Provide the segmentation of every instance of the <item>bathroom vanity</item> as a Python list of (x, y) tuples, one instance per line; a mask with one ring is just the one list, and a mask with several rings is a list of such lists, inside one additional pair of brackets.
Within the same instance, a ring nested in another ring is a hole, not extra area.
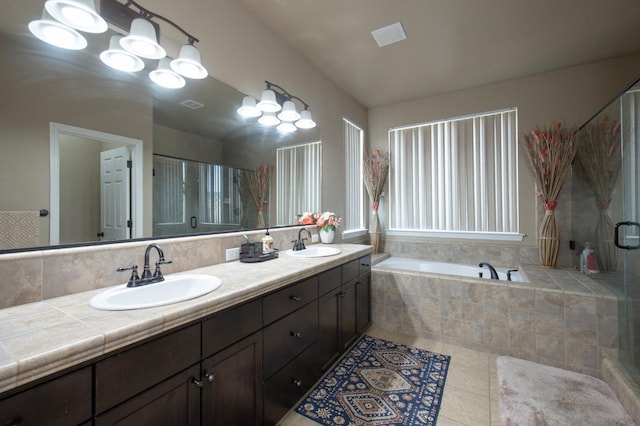
[[(314, 383), (367, 328), (371, 317), (370, 247), (344, 244), (340, 255), (323, 258), (299, 259), (285, 256), (259, 265), (236, 262), (199, 269), (199, 273), (215, 274), (224, 281), (221, 288), (201, 298), (164, 307), (136, 311), (131, 317), (141, 320), (129, 326), (131, 332), (138, 335), (145, 324), (156, 324), (152, 328), (159, 329), (153, 317), (162, 317), (162, 330), (110, 350), (105, 349), (121, 344), (111, 340), (109, 332), (104, 332), (102, 343), (105, 352), (74, 363), (29, 383), (20, 384), (0, 396), (0, 424), (92, 425), (133, 424), (200, 425), (227, 424), (250, 425), (275, 424)], [(89, 311), (77, 308), (78, 300), (89, 299), (96, 291), (54, 302), (57, 307), (76, 306), (72, 311), (86, 323), (91, 320), (112, 322), (115, 333), (125, 336), (116, 317), (124, 313), (109, 311)], [(45, 365), (35, 366), (34, 375), (65, 363), (60, 360), (49, 367)], [(94, 353), (97, 349), (87, 347), (86, 354)]]

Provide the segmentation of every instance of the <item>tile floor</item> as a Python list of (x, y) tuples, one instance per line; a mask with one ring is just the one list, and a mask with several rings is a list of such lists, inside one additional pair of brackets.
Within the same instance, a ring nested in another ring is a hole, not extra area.
[[(444, 390), (444, 394), (437, 422), (437, 426), (500, 426), (500, 422), (496, 366), (496, 356), (482, 352), (475, 351), (457, 346), (413, 336), (391, 332), (372, 326), (366, 333), (372, 336), (439, 353), (450, 355), (451, 359)], [(292, 411), (280, 421), (279, 426), (318, 426), (316, 423)]]

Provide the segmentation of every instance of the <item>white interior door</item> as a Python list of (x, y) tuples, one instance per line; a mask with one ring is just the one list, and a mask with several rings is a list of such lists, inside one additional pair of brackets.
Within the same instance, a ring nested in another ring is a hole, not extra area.
[(129, 238), (128, 226), (130, 207), (130, 199), (129, 195), (130, 189), (129, 181), (130, 177), (129, 169), (127, 165), (129, 160), (129, 151), (127, 147), (118, 148), (101, 152), (101, 231), (101, 235), (104, 240), (123, 240)]

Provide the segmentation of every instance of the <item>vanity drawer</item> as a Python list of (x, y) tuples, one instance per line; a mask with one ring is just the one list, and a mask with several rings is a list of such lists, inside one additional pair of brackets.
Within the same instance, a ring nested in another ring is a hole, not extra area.
[(317, 299), (318, 295), (318, 276), (313, 277), (287, 287), (272, 294), (268, 295), (263, 298), (263, 323), (266, 325), (282, 317), (312, 301)]
[(262, 327), (262, 301), (259, 299), (220, 313), (203, 322), (202, 337), (202, 346), (203, 358), (207, 357), (248, 336), (258, 330)]
[(97, 414), (122, 402), (200, 361), (200, 348), (201, 328), (199, 323), (158, 338), (122, 352), (95, 364), (95, 406)]
[(292, 359), (317, 340), (318, 330), (318, 305), (316, 300), (264, 329), (263, 334), (264, 346), (263, 378), (269, 377)]
[(337, 267), (330, 270), (323, 272), (319, 275), (319, 295), (321, 296), (339, 287), (342, 283), (341, 279), (342, 275), (341, 271), (341, 267)]
[(357, 278), (360, 273), (360, 261), (361, 260), (357, 259), (342, 265), (342, 283), (345, 283)]
[(320, 376), (320, 370), (317, 360), (317, 345), (314, 344), (307, 349), (305, 351), (272, 377), (265, 382), (264, 387), (264, 425), (273, 425), (277, 423), (311, 387)]

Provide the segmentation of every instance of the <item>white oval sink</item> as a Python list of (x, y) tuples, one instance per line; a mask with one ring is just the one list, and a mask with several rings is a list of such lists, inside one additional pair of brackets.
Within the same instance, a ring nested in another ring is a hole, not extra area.
[(181, 275), (166, 275), (164, 281), (137, 287), (128, 288), (125, 284), (105, 290), (90, 299), (89, 305), (94, 308), (104, 310), (127, 310), (147, 308), (175, 303), (199, 297), (215, 290), (220, 287), (222, 283), (220, 279), (214, 276), (195, 274), (185, 274)]
[(323, 257), (336, 255), (341, 253), (340, 249), (334, 247), (324, 246), (312, 246), (305, 249), (297, 251), (289, 250), (286, 253), (291, 256), (296, 257)]

